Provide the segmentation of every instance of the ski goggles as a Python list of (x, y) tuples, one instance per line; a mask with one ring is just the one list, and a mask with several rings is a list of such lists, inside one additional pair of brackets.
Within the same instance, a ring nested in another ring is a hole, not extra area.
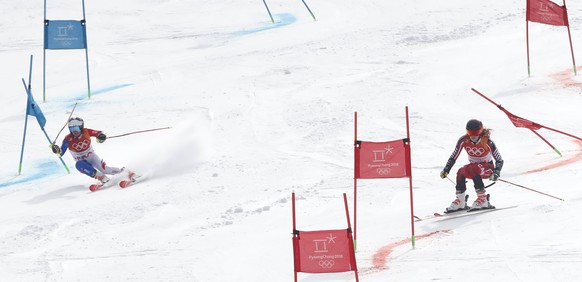
[(483, 128), (479, 129), (473, 130), (467, 130), (467, 134), (470, 136), (478, 136), (483, 132)]
[(74, 127), (69, 127), (69, 130), (71, 133), (78, 132), (78, 133), (82, 131), (81, 127), (79, 126), (72, 126)]

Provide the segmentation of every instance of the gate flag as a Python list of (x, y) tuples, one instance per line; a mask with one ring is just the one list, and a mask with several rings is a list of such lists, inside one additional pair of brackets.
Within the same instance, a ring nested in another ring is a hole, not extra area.
[(46, 101), (46, 88), (47, 74), (46, 69), (47, 65), (46, 54), (46, 50), (67, 50), (84, 49), (85, 53), (85, 58), (87, 82), (87, 94), (89, 99), (91, 98), (91, 94), (89, 68), (87, 36), (87, 22), (85, 18), (85, 0), (81, 0), (82, 8), (82, 20), (52, 20), (47, 19), (47, 0), (44, 0), (44, 24), (43, 73), (43, 101)]
[(536, 131), (542, 128), (556, 132), (576, 139), (582, 141), (582, 138), (559, 130), (545, 126), (529, 120), (520, 117), (513, 114), (500, 105), (495, 102), (480, 92), (473, 88), (471, 90), (485, 99), (499, 108), (500, 110), (506, 114), (514, 126), (520, 128), (526, 128), (536, 135), (552, 148), (558, 155), (562, 156), (558, 149), (556, 148)]
[(411, 239), (412, 247), (415, 247), (414, 215), (413, 202), (412, 172), (411, 165), (411, 152), (408, 107), (405, 108), (406, 118), (406, 138), (385, 142), (371, 142), (358, 140), (357, 119), (357, 112), (354, 113), (354, 211), (354, 229), (353, 236), (355, 249), (357, 240), (357, 179), (363, 179), (390, 178), (408, 178), (410, 191), (411, 231)]
[(311, 273), (332, 273), (354, 271), (356, 282), (359, 282), (358, 272), (356, 264), (354, 241), (352, 235), (349, 213), (346, 193), (343, 194), (344, 203), (348, 228), (346, 229), (329, 230), (301, 231), (296, 228), (295, 193), (292, 192), (292, 201), (293, 238), (292, 238), (294, 261), (294, 282), (298, 281), (298, 272)]
[[(20, 176), (22, 169), (22, 163), (28, 122), (28, 116), (34, 116), (39, 124), (40, 127), (48, 141), (52, 143), (49, 137), (44, 128), (46, 124), (46, 119), (39, 106), (35, 101), (33, 97), (31, 89), (32, 73), (33, 56), (31, 54), (30, 59), (29, 77), (28, 86), (24, 78), (22, 80), (23, 86), (27, 94), (27, 101), (24, 130), (20, 158), (18, 173)], [(67, 171), (67, 172), (71, 173), (69, 169), (60, 156), (59, 158), (61, 162)]]
[(25, 89), (27, 93), (27, 107), (26, 114), (29, 115), (34, 116), (42, 129), (43, 129), (46, 123), (46, 119), (40, 108), (33, 98), (32, 94), (26, 85), (26, 83), (23, 78), (22, 80)]
[(527, 56), (528, 76), (531, 76), (529, 48), (529, 21), (556, 26), (566, 26), (568, 34), (573, 66), (574, 75), (577, 74), (575, 59), (573, 49), (566, 5), (565, 0), (563, 0), (563, 5), (561, 6), (549, 0), (526, 0), (526, 42)]
[(532, 130), (537, 130), (543, 127), (541, 125), (526, 119), (517, 116), (504, 109), (503, 107), (499, 106), (500, 110), (502, 110), (508, 117), (514, 126), (520, 128), (526, 128)]
[(87, 45), (86, 34), (86, 27), (84, 21), (66, 20), (45, 20), (45, 36), (44, 48), (47, 49), (57, 50), (62, 49), (85, 49)]
[(298, 272), (313, 273), (330, 273), (339, 272), (356, 271), (355, 257), (353, 255), (353, 242), (349, 230), (344, 229), (342, 230), (301, 231), (298, 231), (301, 235), (294, 238), (294, 244), (298, 251), (295, 257)]
[(549, 0), (528, 0), (526, 16), (526, 20), (539, 23), (557, 26), (569, 26), (568, 20), (567, 11), (565, 6), (561, 6)]
[(359, 179), (390, 178), (400, 178), (410, 176), (410, 166), (408, 164), (410, 160), (410, 148), (405, 139), (386, 142), (379, 142), (357, 141), (356, 146), (355, 176)]

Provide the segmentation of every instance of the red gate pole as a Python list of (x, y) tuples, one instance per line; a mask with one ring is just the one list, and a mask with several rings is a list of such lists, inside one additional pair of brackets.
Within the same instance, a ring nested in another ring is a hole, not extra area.
[(412, 247), (414, 250), (415, 246), (415, 228), (414, 219), (413, 196), (412, 174), (411, 163), (411, 159), (410, 154), (411, 156), (410, 145), (410, 138), (409, 121), (408, 106), (406, 106), (406, 124), (408, 148), (408, 153), (406, 158), (406, 162), (408, 173), (410, 191), (410, 195), (411, 227), (411, 232), (412, 236), (411, 239)]
[(550, 143), (538, 133), (534, 130), (530, 128), (530, 132), (531, 131), (541, 139), (547, 144), (561, 157), (562, 157), (562, 156), (561, 152)]
[[(349, 211), (348, 206), (346, 193), (343, 193), (344, 202), (346, 213), (347, 222), (348, 226), (348, 237), (350, 232), (351, 234), (351, 226), (350, 222)], [(354, 255), (353, 256), (351, 259), (355, 267), (355, 250), (352, 250), (350, 256)], [(356, 282), (360, 282), (359, 281), (358, 273), (357, 266), (355, 270), (355, 274)]]
[[(570, 29), (569, 26), (569, 19), (568, 21), (567, 28), (569, 40), (571, 51), (572, 58), (573, 64), (573, 70), (575, 75), (577, 75), (577, 71), (575, 61), (574, 55), (572, 42)], [(567, 10), (565, 0), (563, 0), (564, 9), (566, 13), (566, 17), (567, 15)]]
[(357, 112), (355, 112), (354, 115), (354, 249), (357, 250), (357, 183), (356, 170), (357, 168), (356, 157), (357, 151), (356, 153), (357, 147)]
[(530, 61), (529, 42), (529, 32), (528, 28), (529, 24), (528, 18), (529, 8), (529, 1), (526, 1), (526, 43), (527, 61), (527, 66), (528, 76), (529, 78), (531, 73), (530, 68)]
[(293, 234), (293, 238), (294, 258), (294, 281), (297, 282), (297, 264), (295, 256), (296, 254), (295, 250), (296, 246), (296, 227), (295, 205), (295, 194), (293, 191), (292, 196), (292, 214)]

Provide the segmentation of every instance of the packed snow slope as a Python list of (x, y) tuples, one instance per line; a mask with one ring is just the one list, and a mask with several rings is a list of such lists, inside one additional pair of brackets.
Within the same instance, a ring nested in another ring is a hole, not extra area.
[[(531, 77), (527, 72), (524, 0), (493, 1), (433, 0), (397, 1), (306, 0), (317, 20), (313, 19), (301, 1), (267, 0), (274, 19), (272, 23), (262, 1), (239, 0), (193, 1), (162, 0), (86, 1), (91, 96), (88, 100), (84, 50), (46, 51), (46, 99), (43, 103), (43, 2), (0, 0), (0, 95), (2, 103), (0, 115), (0, 275), (2, 281), (292, 281), (293, 271), (291, 193), (297, 193), (297, 226), (301, 231), (346, 228), (342, 194), (347, 193), (353, 217), (353, 162), (354, 112), (358, 112), (358, 139), (373, 141), (388, 141), (406, 137), (405, 107), (409, 106), (415, 215), (422, 217), (443, 211), (454, 198), (454, 184), (438, 176), (470, 118), (480, 119), (489, 129), (505, 161), (502, 179), (563, 199), (563, 201), (501, 181), (488, 189), (493, 205), (513, 208), (448, 220), (416, 221), (416, 249), (411, 247), (410, 203), (407, 179), (358, 180), (357, 261), (361, 281), (574, 281), (582, 276), (582, 226), (578, 220), (582, 206), (582, 141), (544, 129), (537, 131), (561, 152), (561, 157), (530, 130), (514, 127), (502, 111), (470, 90), (476, 88), (514, 114), (576, 136), (582, 136), (579, 111), (582, 104), (582, 78), (573, 74), (567, 28), (529, 23)], [(111, 138), (102, 144), (92, 143), (98, 155), (113, 167), (128, 167), (143, 175), (144, 181), (124, 190), (114, 186), (92, 194), (87, 187), (95, 181), (77, 171), (68, 152), (63, 159), (71, 170), (70, 175), (49, 149), (49, 143), (32, 116), (28, 118), (21, 175), (18, 171), (24, 129), (26, 98), (21, 79), (28, 80), (29, 57), (33, 55), (32, 92), (47, 119), (45, 130), (53, 140), (76, 104), (73, 116), (83, 117), (87, 128), (102, 130), (110, 136), (165, 126), (171, 129)], [(48, 1), (47, 19), (82, 19), (81, 1)], [(569, 1), (569, 18), (574, 55), (582, 54), (582, 3)], [(355, 281), (353, 273), (323, 274), (299, 274), (299, 281)], [(468, 161), (463, 152), (450, 175)], [(470, 203), (476, 197), (469, 181)]]

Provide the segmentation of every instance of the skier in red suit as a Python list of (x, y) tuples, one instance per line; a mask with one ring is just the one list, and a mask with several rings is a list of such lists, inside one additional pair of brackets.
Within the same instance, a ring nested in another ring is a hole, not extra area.
[(477, 198), (472, 204), (471, 209), (479, 209), (490, 208), (488, 197), (485, 191), (483, 179), (488, 179), (492, 181), (497, 181), (504, 162), (495, 144), (490, 138), (491, 130), (484, 128), (482, 122), (476, 119), (472, 119), (467, 122), (466, 128), (467, 133), (458, 139), (455, 149), (440, 174), (441, 178), (446, 178), (463, 149), (467, 152), (469, 163), (458, 170), (456, 178), (456, 198), (451, 204), (447, 211), (454, 211), (462, 209), (466, 209), (465, 195), (467, 178), (472, 180), (477, 194)]
[(89, 176), (98, 180), (103, 184), (110, 180), (106, 175), (115, 175), (125, 170), (115, 167), (107, 166), (105, 162), (96, 154), (91, 145), (91, 137), (95, 137), (98, 143), (103, 143), (108, 137), (101, 131), (85, 128), (83, 120), (78, 117), (69, 119), (68, 126), (70, 133), (64, 137), (61, 147), (55, 144), (51, 146), (53, 153), (62, 156), (68, 149), (75, 160), (77, 170)]

